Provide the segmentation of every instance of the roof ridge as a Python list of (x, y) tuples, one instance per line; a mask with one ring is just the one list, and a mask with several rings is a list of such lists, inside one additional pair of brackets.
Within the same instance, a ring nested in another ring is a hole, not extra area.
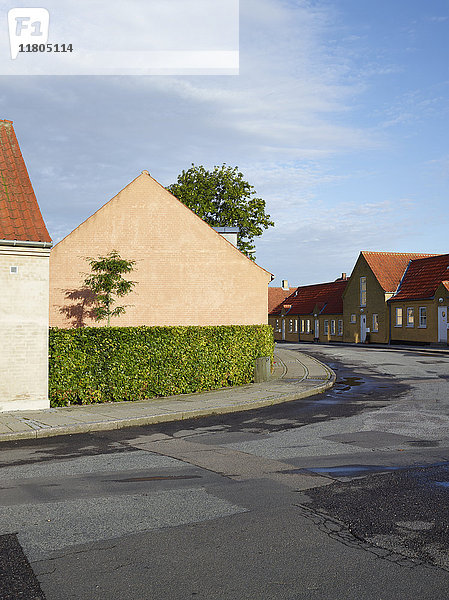
[(434, 259), (440, 258), (449, 257), (449, 253), (446, 253), (442, 254), (438, 254), (426, 256), (422, 258), (416, 259), (411, 259), (414, 261), (418, 261)]
[(405, 256), (413, 254), (414, 255), (418, 255), (426, 257), (430, 257), (437, 256), (441, 255), (441, 253), (434, 253), (412, 252), (405, 252), (385, 251), (360, 251), (363, 255), (367, 254), (386, 255), (393, 255), (391, 254)]

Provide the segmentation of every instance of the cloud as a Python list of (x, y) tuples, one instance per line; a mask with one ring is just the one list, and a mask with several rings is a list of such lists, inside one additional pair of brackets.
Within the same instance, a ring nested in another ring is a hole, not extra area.
[(449, 155), (445, 155), (437, 159), (434, 159), (427, 161), (426, 165), (429, 171), (434, 175), (436, 174), (439, 179), (445, 180), (449, 180)]
[[(395, 185), (401, 162), (389, 152), (402, 142), (394, 127), (403, 126), (404, 135), (416, 135), (409, 125), (444, 113), (444, 89), (413, 89), (400, 83), (406, 67), (385, 56), (381, 41), (364, 54), (368, 40), (347, 23), (343, 28), (333, 3), (278, 0), (242, 0), (240, 47), (241, 68), (239, 76), (3, 78), (0, 105), (3, 118), (12, 118), (51, 235), (58, 241), (145, 169), (164, 185), (174, 182), (178, 173), (193, 162), (209, 168), (224, 163), (239, 167), (264, 200), (277, 228), (266, 231), (256, 247), (259, 264), (294, 281), (296, 268), (304, 282), (326, 280), (351, 268), (361, 248), (397, 249), (416, 228), (408, 214), (402, 215), (398, 226), (395, 212), (399, 202), (405, 214), (417, 208), (404, 202), (410, 197), (419, 205), (419, 193), (411, 186), (395, 190), (397, 200), (389, 195), (389, 186), (377, 187), (381, 160), (394, 160)], [(395, 79), (394, 94), (376, 87), (383, 77), (388, 86)]]
[[(405, 244), (415, 226), (415, 214), (405, 212), (412, 207), (408, 199), (390, 199), (377, 202), (343, 202), (330, 206), (323, 203), (314, 203), (309, 206), (298, 207), (295, 211), (285, 211), (284, 218), (277, 223), (275, 229), (267, 231), (261, 240), (257, 242), (257, 261), (276, 276), (276, 282), (283, 278), (300, 285), (328, 281), (339, 277), (342, 272), (350, 273), (361, 250), (396, 251)], [(401, 227), (398, 228), (396, 217), (399, 202), (403, 208), (401, 215)], [(404, 248), (410, 251), (414, 248)]]
[(420, 89), (410, 90), (402, 94), (387, 106), (385, 106), (381, 109), (376, 111), (376, 115), (381, 119), (380, 126), (385, 129), (399, 125), (403, 126), (424, 121), (429, 118), (438, 117), (443, 113), (447, 113), (449, 108), (446, 97), (436, 93), (436, 86), (428, 89)]
[(166, 186), (174, 181), (178, 173), (192, 162), (210, 167), (225, 162), (240, 166), (272, 206), (277, 218), (283, 220), (283, 211), (313, 199), (315, 186), (338, 177), (323, 164), (323, 158), (377, 145), (378, 141), (373, 133), (343, 121), (364, 86), (347, 76), (350, 70), (345, 54), (329, 50), (326, 43), (332, 25), (330, 13), (303, 2), (286, 3), (274, 0), (247, 0), (241, 3), (241, 76), (177, 77), (44, 78), (20, 77), (5, 79), (0, 103), (6, 118), (13, 118), (49, 227), (59, 232), (68, 232), (122, 188), (145, 167)]

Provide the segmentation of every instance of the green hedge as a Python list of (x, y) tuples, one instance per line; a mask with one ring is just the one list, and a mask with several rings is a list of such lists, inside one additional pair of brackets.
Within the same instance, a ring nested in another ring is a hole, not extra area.
[(124, 328), (110, 327), (69, 329), (50, 328), (49, 343), (49, 388), (50, 402), (52, 407), (112, 401), (134, 401), (153, 397), (195, 392), (248, 383), (253, 380), (255, 358), (273, 355), (273, 331), (270, 325), (251, 326), (183, 327), (132, 327)]

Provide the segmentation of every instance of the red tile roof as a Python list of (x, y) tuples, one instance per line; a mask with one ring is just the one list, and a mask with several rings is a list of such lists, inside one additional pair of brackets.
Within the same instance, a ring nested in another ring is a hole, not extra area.
[(270, 313), (276, 315), (281, 313), (283, 307), (292, 306), (288, 310), (288, 314), (293, 315), (305, 315), (312, 314), (317, 305), (320, 314), (342, 314), (343, 310), (343, 306), (342, 295), (349, 280), (347, 279), (340, 279), (333, 282), (298, 287), (294, 293), (289, 296), (277, 307)]
[(434, 256), (436, 254), (410, 253), (382, 252), (361, 251), (361, 253), (364, 257), (384, 291), (391, 293), (396, 291), (404, 273), (410, 260)]
[(7, 240), (52, 242), (43, 220), (32, 186), (11, 121), (0, 120), (0, 239)]
[(413, 299), (425, 299), (433, 297), (437, 288), (443, 281), (447, 280), (449, 273), (449, 253), (411, 261), (406, 271), (397, 293), (391, 299), (391, 301)]
[(291, 288), (285, 289), (281, 287), (268, 287), (268, 311), (269, 313), (279, 305), (286, 297), (290, 295), (295, 288)]

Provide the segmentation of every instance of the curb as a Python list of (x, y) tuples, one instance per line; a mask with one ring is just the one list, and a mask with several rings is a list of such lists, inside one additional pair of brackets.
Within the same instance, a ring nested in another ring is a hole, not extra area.
[(365, 349), (370, 350), (380, 350), (401, 351), (418, 352), (427, 353), (434, 356), (441, 355), (449, 355), (449, 345), (444, 345), (440, 346), (436, 345), (432, 346), (420, 345), (414, 346), (398, 344), (384, 344), (372, 343), (368, 344), (364, 343), (338, 342), (327, 342), (321, 341), (317, 343), (306, 341), (298, 341), (276, 340), (275, 342), (282, 348), (283, 345), (296, 345), (299, 350), (306, 345), (310, 346), (319, 351), (319, 347), (329, 347), (333, 348), (344, 347), (348, 347), (357, 348), (361, 350)]

